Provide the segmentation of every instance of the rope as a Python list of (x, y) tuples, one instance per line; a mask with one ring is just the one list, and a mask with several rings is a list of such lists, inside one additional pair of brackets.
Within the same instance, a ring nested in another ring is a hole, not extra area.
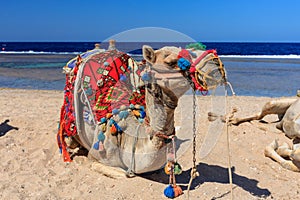
[[(237, 110), (233, 109), (229, 115), (229, 117), (227, 114), (226, 121), (226, 127), (227, 143), (228, 160), (228, 172), (230, 187), (230, 191), (231, 195), (230, 199), (233, 200), (233, 184), (232, 177), (231, 162), (231, 158), (230, 145), (229, 132), (229, 128), (230, 124), (229, 122), (232, 117), (233, 117), (234, 113)], [(225, 98), (226, 102), (225, 104), (227, 107), (227, 91), (225, 88)], [(231, 89), (233, 95), (235, 95), (235, 93), (233, 91), (231, 84), (228, 82), (227, 82), (229, 85)]]
[(193, 168), (191, 170), (191, 175), (190, 180), (188, 185), (187, 194), (189, 200), (189, 193), (190, 189), (193, 179), (195, 179), (200, 174), (197, 172), (196, 163), (196, 92), (194, 88), (193, 91), (193, 153)]
[(133, 167), (135, 163), (134, 155), (135, 156), (136, 145), (138, 138), (139, 133), (139, 129), (141, 125), (140, 123), (137, 127), (135, 136), (134, 141), (132, 148), (132, 154), (130, 166), (126, 172), (126, 176), (129, 177), (134, 177), (135, 175), (133, 169)]
[(231, 163), (231, 155), (229, 141), (229, 129), (228, 131), (229, 127), (228, 129), (229, 125), (228, 120), (227, 118), (226, 125), (227, 141), (228, 158), (228, 172), (229, 178), (230, 188), (231, 198), (229, 199), (233, 200), (233, 183), (232, 178)]

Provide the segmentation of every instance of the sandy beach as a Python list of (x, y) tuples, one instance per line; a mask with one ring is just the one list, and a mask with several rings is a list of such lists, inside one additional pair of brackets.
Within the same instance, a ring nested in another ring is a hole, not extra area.
[[(1, 159), (0, 166), (0, 199), (105, 199), (109, 200), (140, 199), (168, 199), (162, 194), (168, 182), (168, 177), (162, 171), (132, 178), (114, 179), (102, 175), (91, 169), (92, 162), (83, 156), (79, 156), (71, 163), (64, 163), (58, 149), (56, 142), (56, 136), (60, 109), (63, 99), (63, 91), (47, 91), (12, 89), (0, 89), (0, 123), (11, 120), (7, 123), (11, 126), (1, 125), (0, 150)], [(273, 122), (277, 120), (276, 116), (270, 116), (265, 118), (266, 123), (254, 122), (229, 127), (230, 137), (230, 149), (232, 157), (233, 177), (233, 193), (234, 199), (243, 199), (247, 200), (256, 199), (300, 199), (300, 174), (283, 169), (279, 164), (264, 156), (264, 148), (276, 138), (281, 142), (290, 142), (275, 126)], [(190, 194), (190, 199), (230, 199), (230, 186), (228, 182), (227, 162), (228, 158), (226, 144), (226, 134), (224, 131), (212, 152), (205, 159), (199, 160), (199, 152), (197, 158), (199, 177), (194, 180)], [(272, 98), (264, 97), (253, 97), (237, 96), (228, 98), (228, 111), (234, 106), (238, 108), (237, 116), (245, 116), (260, 111), (261, 107)], [(183, 167), (183, 173), (177, 177), (178, 184), (183, 186), (184, 194), (176, 199), (187, 199), (186, 186), (189, 180), (192, 163), (192, 148), (179, 158), (179, 162)], [(200, 133), (206, 131), (207, 117), (209, 98), (198, 96), (198, 102), (201, 107), (201, 114), (198, 122), (202, 124), (197, 137), (198, 151), (205, 134)]]

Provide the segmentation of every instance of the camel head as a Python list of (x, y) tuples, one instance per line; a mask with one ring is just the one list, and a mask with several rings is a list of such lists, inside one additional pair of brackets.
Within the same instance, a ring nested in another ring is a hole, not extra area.
[(164, 132), (167, 130), (172, 131), (174, 112), (179, 98), (192, 87), (193, 89), (197, 90), (206, 91), (226, 82), (225, 69), (224, 69), (221, 61), (214, 50), (203, 51), (188, 49), (182, 49), (180, 48), (167, 46), (157, 50), (153, 50), (150, 46), (144, 45), (143, 48), (143, 56), (150, 66), (148, 70), (151, 75), (151, 79), (148, 83), (147, 91), (151, 96), (147, 96), (146, 100), (153, 99), (147, 102), (148, 104), (155, 103), (155, 106), (148, 106), (150, 122), (153, 122), (152, 127), (156, 127), (156, 130), (160, 130)]
[(177, 60), (178, 60), (177, 56), (181, 50), (176, 47), (164, 47), (158, 50), (153, 50), (151, 46), (143, 45), (143, 56), (146, 61), (150, 64), (152, 74), (153, 74), (156, 83), (161, 86), (169, 88), (178, 98), (184, 94), (190, 87), (189, 83), (181, 73), (179, 68), (177, 68)]
[(150, 46), (144, 45), (143, 48), (143, 56), (146, 61), (150, 64), (151, 70), (153, 74), (155, 82), (159, 85), (167, 88), (175, 94), (178, 98), (184, 94), (188, 90), (192, 87), (196, 90), (206, 91), (214, 88), (221, 84), (226, 83), (226, 76), (224, 67), (221, 61), (217, 55), (215, 50), (211, 50), (203, 51), (191, 49), (183, 49), (176, 47), (171, 47), (167, 46), (157, 50), (153, 50)]

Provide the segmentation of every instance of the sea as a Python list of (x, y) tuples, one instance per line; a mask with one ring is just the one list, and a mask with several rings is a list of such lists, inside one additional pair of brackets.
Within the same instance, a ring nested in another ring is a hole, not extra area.
[[(285, 97), (295, 96), (300, 88), (300, 43), (273, 43), (219, 42), (201, 42), (209, 49), (216, 49), (227, 71), (227, 76), (235, 91), (236, 95), (247, 96)], [(64, 90), (65, 76), (62, 72), (62, 69), (69, 60), (86, 51), (93, 49), (96, 42), (0, 42), (0, 88), (17, 88), (28, 89), (51, 90)], [(130, 42), (117, 43), (117, 49), (124, 52), (128, 53), (137, 60), (142, 60), (142, 53), (141, 49), (143, 44), (149, 45), (156, 49), (165, 46), (178, 46), (185, 47), (187, 43)], [(107, 48), (108, 43), (101, 43), (101, 48)]]

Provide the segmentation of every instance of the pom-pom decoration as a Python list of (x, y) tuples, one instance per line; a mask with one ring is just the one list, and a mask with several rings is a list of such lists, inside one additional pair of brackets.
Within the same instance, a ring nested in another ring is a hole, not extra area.
[(97, 143), (94, 143), (93, 147), (95, 150), (99, 150), (99, 141), (95, 142)]
[(141, 76), (141, 79), (144, 81), (150, 81), (151, 79), (150, 73), (146, 72)]
[(180, 166), (181, 165), (176, 162), (174, 165), (174, 174), (177, 175), (181, 174), (182, 172), (182, 167)]
[(110, 65), (108, 62), (104, 62), (104, 66), (106, 67)]
[(112, 112), (113, 115), (117, 115), (119, 112), (119, 110), (117, 109), (113, 109)]
[(113, 123), (111, 127), (110, 126), (110, 131), (113, 136), (116, 136), (118, 132), (116, 127)]
[(164, 194), (165, 196), (169, 198), (174, 198), (175, 197), (175, 193), (173, 188), (172, 185), (168, 185), (166, 189), (165, 187)]
[(103, 142), (99, 142), (99, 151), (104, 151), (104, 146)]
[(102, 131), (98, 134), (98, 141), (104, 142), (103, 141), (105, 140), (105, 136)]
[(121, 81), (125, 82), (127, 79), (127, 77), (123, 74), (121, 74), (120, 77), (120, 81)]
[(186, 71), (191, 65), (191, 64), (188, 60), (184, 58), (180, 58), (179, 60), (178, 58), (177, 64), (179, 68), (183, 71)]
[(101, 125), (102, 123), (106, 123), (107, 119), (104, 117), (103, 116), (100, 120)]
[(171, 173), (172, 167), (172, 163), (171, 162), (167, 162), (164, 168), (165, 173), (168, 175), (172, 174)]
[(129, 116), (129, 112), (126, 110), (122, 110), (124, 111), (120, 111), (119, 116), (120, 119), (125, 119)]
[(181, 195), (182, 193), (183, 195), (183, 192), (180, 186), (176, 185), (173, 185), (174, 197), (177, 197)]

